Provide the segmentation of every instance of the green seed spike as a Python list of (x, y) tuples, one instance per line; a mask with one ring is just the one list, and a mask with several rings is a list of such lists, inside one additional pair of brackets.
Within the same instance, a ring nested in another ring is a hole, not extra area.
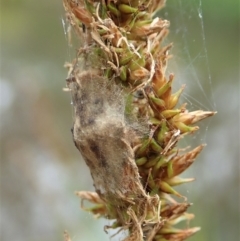
[(180, 194), (170, 186), (167, 182), (161, 181), (160, 182), (159, 186), (162, 191), (170, 194), (173, 194), (179, 197), (182, 197), (182, 195)]
[(118, 7), (119, 10), (123, 13), (127, 14), (136, 13), (138, 10), (139, 9), (131, 7), (128, 5), (124, 4), (120, 4)]
[(150, 97), (151, 101), (158, 107), (160, 107), (160, 108), (165, 106), (165, 101), (161, 99), (153, 97)]
[(182, 111), (180, 109), (176, 109), (174, 110), (165, 110), (160, 113), (160, 117), (163, 117), (167, 119), (171, 118), (176, 115), (180, 113)]
[(107, 70), (106, 68), (105, 74), (106, 78), (110, 78), (111, 77), (113, 73), (112, 69), (108, 68)]
[(133, 104), (132, 106), (133, 100), (133, 96), (131, 95), (127, 95), (125, 109), (125, 113), (126, 117), (131, 116), (133, 111)]
[(161, 128), (158, 132), (157, 136), (157, 140), (160, 145), (164, 142), (165, 136), (169, 129), (167, 126), (166, 121), (164, 118), (162, 121)]
[(141, 21), (137, 21), (134, 25), (134, 27), (139, 27), (144, 26), (148, 24), (151, 24), (152, 20), (143, 20)]
[(159, 153), (163, 150), (161, 146), (154, 140), (156, 139), (152, 139), (150, 145), (153, 151), (157, 152), (158, 153)]
[(170, 87), (171, 89), (171, 87), (173, 80), (173, 75), (169, 75), (172, 76), (167, 83), (165, 83), (159, 90), (158, 88), (157, 95), (159, 98), (165, 93), (166, 93), (166, 92)]
[(181, 132), (182, 133), (193, 132), (198, 130), (200, 128), (197, 126), (192, 127), (184, 124), (185, 123), (179, 122), (175, 122), (173, 123)]
[(158, 169), (162, 166), (167, 163), (167, 159), (166, 158), (162, 156), (157, 163), (155, 167), (157, 169)]
[(151, 116), (150, 120), (149, 120), (151, 124), (156, 125), (160, 125), (162, 123), (159, 119), (152, 117)]
[(126, 81), (127, 79), (127, 66), (122, 66), (120, 69), (120, 77), (122, 81)]
[(125, 25), (127, 31), (130, 32), (134, 25), (138, 17), (139, 12), (134, 18), (130, 18), (126, 21), (124, 25)]
[(107, 30), (105, 29), (98, 29), (99, 36), (100, 34), (101, 36), (107, 34)]
[(116, 16), (118, 17), (122, 14), (121, 13), (116, 7), (113, 3), (109, 3), (107, 6), (111, 13), (112, 13)]
[(140, 68), (140, 67), (144, 67), (146, 62), (145, 63), (145, 58), (143, 57), (139, 57), (141, 58), (133, 59), (131, 60), (128, 67), (130, 71), (133, 71)]
[(136, 155), (137, 156), (139, 157), (144, 155), (146, 153), (150, 143), (150, 140), (149, 139), (145, 139), (147, 140), (143, 141), (142, 146), (137, 150)]
[(157, 174), (159, 173), (160, 166), (161, 167), (167, 163), (166, 157), (165, 159), (163, 156), (160, 156), (159, 160), (157, 162), (153, 168), (153, 175), (154, 177), (158, 175)]
[(151, 174), (150, 175), (148, 181), (148, 186), (152, 189), (152, 193), (150, 194), (157, 193), (155, 192), (159, 189), (156, 187), (156, 185), (153, 178)]
[(131, 21), (132, 22), (128, 22), (127, 25), (128, 32), (130, 32), (135, 25), (136, 21), (141, 18), (142, 19), (146, 18), (147, 16), (148, 15), (144, 12), (139, 12), (132, 18), (134, 19), (130, 19)]
[(180, 233), (183, 231), (180, 229), (170, 227), (166, 228), (168, 227), (164, 228), (162, 228), (160, 232), (162, 234), (175, 234)]
[(148, 161), (146, 157), (144, 157), (136, 159), (136, 162), (137, 166), (142, 166), (143, 165)]
[(125, 65), (128, 63), (129, 63), (129, 62), (134, 56), (134, 54), (129, 52), (127, 53), (125, 53), (124, 56), (120, 57), (119, 62), (120, 66)]
[(171, 161), (169, 161), (167, 165), (167, 170), (168, 178), (170, 178), (174, 175), (173, 166), (173, 162)]
[(159, 157), (154, 157), (156, 158), (151, 158), (147, 161), (149, 162), (145, 162), (147, 163), (143, 166), (146, 168), (150, 168), (157, 164), (157, 163), (159, 159)]
[(159, 188), (155, 187), (151, 189), (153, 190), (150, 191), (150, 196), (153, 196), (159, 193)]
[(95, 14), (96, 9), (95, 9), (89, 1), (85, 0), (84, 0), (84, 4), (86, 7), (86, 8), (91, 14)]
[(168, 109), (171, 109), (175, 107), (178, 102), (180, 96), (183, 91), (185, 86), (182, 86), (177, 92), (172, 95), (171, 96), (168, 102)]
[(114, 51), (113, 52), (117, 53), (121, 53), (125, 52), (125, 49), (120, 47), (119, 48), (117, 47), (112, 47), (110, 48)]
[(165, 181), (171, 186), (175, 186), (185, 183), (191, 182), (195, 180), (195, 178), (182, 178), (178, 176), (176, 176), (172, 178)]

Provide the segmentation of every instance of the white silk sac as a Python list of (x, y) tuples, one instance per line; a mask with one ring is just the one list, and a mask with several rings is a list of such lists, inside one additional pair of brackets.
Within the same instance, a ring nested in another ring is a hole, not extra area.
[(89, 71), (85, 71), (80, 74), (75, 74), (68, 83), (71, 92), (75, 115), (73, 130), (73, 136), (74, 142), (84, 159), (90, 170), (96, 191), (103, 200), (108, 201), (121, 203), (130, 202), (136, 198), (145, 198), (146, 194), (141, 184), (137, 167), (134, 158), (134, 153), (132, 146), (138, 141), (138, 137), (134, 129), (130, 127), (125, 117), (126, 95), (112, 82)]

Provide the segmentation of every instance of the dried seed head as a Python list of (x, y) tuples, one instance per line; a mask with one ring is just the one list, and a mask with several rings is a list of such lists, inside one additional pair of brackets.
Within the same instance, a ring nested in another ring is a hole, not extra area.
[(182, 179), (176, 176), (188, 168), (202, 149), (202, 145), (184, 154), (180, 155), (181, 150), (176, 147), (179, 140), (187, 134), (196, 131), (199, 127), (190, 125), (216, 113), (201, 111), (188, 112), (185, 104), (176, 108), (183, 87), (172, 95), (173, 73), (167, 79), (165, 75), (169, 53), (172, 44), (163, 47), (161, 42), (168, 33), (169, 22), (154, 16), (154, 12), (165, 4), (165, 0), (142, 1), (114, 0), (103, 1), (93, 0), (63, 0), (68, 19), (78, 36), (82, 46), (79, 50), (74, 64), (69, 66), (68, 88), (72, 92), (72, 96), (75, 115), (73, 130), (73, 138), (76, 146), (81, 153), (90, 170), (97, 194), (82, 192), (77, 194), (83, 199), (89, 201), (97, 205), (88, 210), (97, 215), (116, 220), (110, 228), (120, 227), (129, 230), (129, 235), (124, 241), (149, 240), (163, 240), (182, 241), (200, 229), (199, 228), (183, 230), (172, 228), (175, 224), (183, 220), (190, 220), (193, 216), (185, 212), (189, 205), (188, 203), (178, 203), (171, 198), (170, 194), (182, 197), (172, 186), (191, 181), (194, 179)]

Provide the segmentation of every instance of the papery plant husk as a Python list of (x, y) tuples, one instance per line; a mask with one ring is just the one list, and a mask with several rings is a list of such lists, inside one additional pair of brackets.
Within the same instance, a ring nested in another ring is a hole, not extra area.
[[(185, 240), (200, 229), (198, 227), (182, 229), (174, 227), (180, 222), (190, 220), (195, 216), (186, 212), (190, 204), (185, 197), (175, 190), (174, 186), (193, 181), (195, 178), (183, 178), (179, 177), (194, 161), (205, 145), (200, 145), (190, 150), (180, 149), (177, 145), (179, 140), (199, 129), (195, 123), (215, 114), (215, 112), (198, 110), (189, 112), (185, 104), (179, 106), (178, 102), (184, 87), (172, 94), (172, 89), (174, 74), (165, 74), (172, 44), (164, 45), (163, 41), (168, 33), (169, 21), (158, 17), (156, 13), (165, 5), (165, 1), (161, 0), (144, 1), (110, 0), (103, 1), (91, 0), (63, 0), (67, 21), (74, 31), (78, 41), (76, 57), (72, 62), (65, 65), (69, 70), (67, 80), (67, 89), (71, 92), (75, 116), (72, 130), (74, 142), (90, 170), (96, 192), (81, 191), (76, 193), (82, 199), (82, 208), (92, 213), (97, 217), (102, 217), (113, 220), (113, 224), (104, 228), (118, 228), (129, 231), (124, 241), (162, 241), (166, 240), (177, 241)], [(92, 208), (85, 208), (84, 199), (93, 204)]]

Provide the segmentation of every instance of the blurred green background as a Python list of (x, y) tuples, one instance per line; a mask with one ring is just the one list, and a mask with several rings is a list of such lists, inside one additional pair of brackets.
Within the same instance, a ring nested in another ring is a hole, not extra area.
[[(75, 49), (68, 46), (63, 26), (64, 14), (61, 0), (42, 1), (22, 0), (1, 0), (1, 99), (0, 103), (1, 155), (1, 240), (36, 241), (56, 241), (63, 240), (63, 231), (68, 229), (73, 241), (86, 240), (90, 241), (109, 240), (111, 236), (104, 233), (103, 226), (110, 223), (105, 220), (96, 220), (89, 214), (79, 209), (79, 198), (74, 195), (75, 190), (94, 190), (88, 169), (73, 144), (70, 130), (72, 123), (72, 110), (70, 95), (62, 91), (67, 73), (63, 66), (64, 62), (73, 59)], [(239, 240), (239, 134), (239, 2), (234, 0), (225, 1), (203, 0), (167, 0), (167, 7), (158, 15), (171, 21), (170, 34), (165, 42), (174, 42), (173, 57), (169, 64), (168, 72), (175, 72), (175, 89), (183, 84), (188, 83), (181, 102), (187, 102), (190, 109), (218, 110), (218, 114), (200, 125), (201, 131), (187, 138), (182, 145), (193, 147), (200, 143), (207, 143), (207, 146), (196, 162), (183, 176), (196, 177), (196, 181), (181, 187), (182, 191), (194, 205), (189, 210), (196, 215), (190, 226), (201, 226), (202, 230), (190, 239), (190, 241), (232, 241)], [(119, 241), (119, 236), (111, 239)]]

